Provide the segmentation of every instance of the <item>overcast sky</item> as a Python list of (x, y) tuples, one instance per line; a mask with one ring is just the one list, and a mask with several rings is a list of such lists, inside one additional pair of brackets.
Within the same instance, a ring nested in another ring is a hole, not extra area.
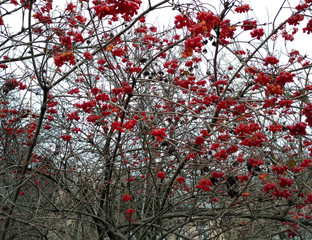
[[(245, 3), (250, 5), (251, 9), (248, 14), (248, 18), (253, 18), (259, 21), (259, 23), (271, 23), (275, 20), (277, 26), (288, 17), (291, 13), (289, 6), (286, 1), (284, 8), (280, 10), (281, 7), (284, 0), (246, 0)], [(312, 35), (303, 34), (301, 28), (306, 26), (307, 20), (305, 20), (301, 25), (298, 32), (295, 36), (295, 40), (292, 42), (288, 41), (287, 45), (289, 49), (294, 49), (298, 50), (302, 55), (312, 53)], [(156, 26), (167, 26), (168, 24), (173, 25), (174, 17), (179, 12), (175, 11), (172, 11), (171, 8), (155, 11), (150, 14), (147, 19), (148, 21), (155, 22)], [(209, 4), (218, 10), (213, 12), (221, 13), (222, 9), (222, 5), (220, 5), (220, 0), (202, 0), (201, 2)], [(239, 14), (232, 14), (228, 16), (233, 24), (243, 18), (237, 19), (237, 17), (243, 17)], [(146, 8), (148, 2), (147, 0), (143, 0), (143, 8)], [(296, 6), (295, 4), (299, 2), (298, 0), (292, 0), (292, 7)], [(178, 2), (183, 3), (181, 2), (187, 3), (192, 2), (189, 0), (181, 0)], [(266, 30), (272, 30), (272, 26), (266, 27), (262, 27)], [(151, 0), (152, 3), (156, 3), (161, 2), (161, 0)], [(279, 14), (276, 19), (275, 17), (279, 11)], [(211, 6), (211, 10), (213, 11), (213, 9)], [(288, 29), (290, 29), (288, 25)]]
[[(249, 10), (248, 17), (256, 19), (261, 23), (273, 22), (273, 21), (283, 2), (285, 2), (284, 0), (248, 0), (244, 1), (251, 6), (252, 11)], [(172, 9), (168, 7), (169, 8), (163, 8), (160, 10), (155, 11), (148, 15), (147, 21), (152, 23), (156, 26), (161, 28), (163, 26), (173, 25), (174, 17), (179, 12), (175, 11), (172, 11)], [(303, 34), (301, 28), (306, 25), (307, 21), (305, 21), (299, 29), (301, 30), (296, 34), (294, 42), (287, 41), (288, 49), (294, 49), (299, 50), (301, 54), (308, 54), (312, 52), (312, 35)], [(16, 14), (11, 16), (7, 16), (4, 18), (5, 24), (7, 24), (13, 29), (20, 30), (22, 25), (22, 14)], [(290, 15), (290, 10), (286, 0), (286, 4), (275, 21), (277, 25), (283, 20), (285, 20), (285, 17)], [(213, 12), (217, 12), (220, 13), (222, 9), (220, 5), (220, 0), (203, 0), (200, 2), (213, 6), (210, 8), (212, 11), (214, 6), (215, 9), (217, 10)], [(59, 0), (53, 0), (53, 6), (57, 6), (62, 9), (69, 1)], [(235, 16), (243, 17), (238, 14), (232, 14), (227, 17), (230, 18), (232, 23), (235, 23), (235, 21), (239, 21)], [(143, 5), (141, 9), (145, 9), (148, 5), (148, 0), (143, 0)], [(175, 2), (186, 3), (193, 2), (190, 0), (175, 0)], [(151, 0), (152, 4), (156, 4), (162, 0)], [(299, 2), (298, 0), (291, 0), (292, 4), (295, 4)], [(272, 29), (267, 27), (263, 27), (267, 31)], [(75, 4), (79, 1), (73, 1)]]

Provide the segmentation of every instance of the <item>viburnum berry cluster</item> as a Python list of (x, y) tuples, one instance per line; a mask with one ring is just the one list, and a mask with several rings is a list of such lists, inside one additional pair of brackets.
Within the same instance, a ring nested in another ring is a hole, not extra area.
[(285, 92), (284, 91), (280, 85), (270, 84), (267, 85), (266, 94), (269, 95), (281, 95)]
[(67, 62), (69, 62), (70, 65), (74, 65), (76, 64), (75, 57), (74, 53), (71, 51), (67, 51), (69, 52), (65, 52), (61, 54), (57, 54), (56, 58), (55, 56), (54, 58), (54, 62), (56, 66), (61, 67)]
[(308, 35), (309, 34), (312, 33), (312, 22), (311, 18), (304, 29), (303, 27), (303, 32), (305, 33), (306, 31)]
[(279, 76), (276, 78), (275, 85), (279, 85), (283, 88), (287, 82), (288, 83), (293, 82), (293, 78), (297, 75), (295, 73), (283, 72), (281, 72)]
[(130, 195), (126, 194), (122, 197), (122, 201), (127, 202), (131, 200), (132, 198), (132, 196)]
[(269, 56), (263, 59), (264, 62), (264, 65), (267, 66), (270, 64), (270, 65), (274, 65), (280, 62), (279, 61), (279, 60), (273, 56)]
[(167, 136), (165, 132), (167, 130), (164, 128), (160, 128), (162, 129), (154, 129), (151, 133), (151, 135), (155, 136), (158, 141), (160, 141), (164, 140)]
[(157, 174), (157, 178), (160, 178), (162, 180), (166, 177), (165, 173), (161, 171), (160, 170)]
[(216, 26), (219, 24), (220, 20), (213, 12), (199, 12), (196, 17), (197, 23), (193, 22), (188, 16), (183, 16), (179, 15), (175, 17), (175, 24), (178, 29), (180, 29), (186, 27), (190, 33), (191, 36), (185, 41), (185, 49), (182, 53), (182, 57), (185, 58), (192, 56), (194, 51), (200, 52), (203, 46), (202, 39), (204, 37), (210, 37), (211, 30)]
[(283, 188), (287, 187), (285, 186), (291, 187), (294, 181), (291, 179), (286, 178), (282, 177), (281, 177), (279, 182), (279, 186)]
[(264, 32), (263, 28), (259, 28), (261, 29), (256, 29), (251, 32), (250, 33), (251, 37), (255, 38), (259, 40), (260, 40), (261, 37), (264, 36)]
[(269, 131), (276, 132), (281, 132), (282, 130), (282, 125), (278, 124), (276, 125), (270, 125), (269, 127)]
[(131, 0), (117, 1), (111, 0), (107, 1), (93, 0), (92, 2), (95, 6), (92, 8), (95, 10), (95, 14), (101, 19), (105, 18), (107, 16), (111, 16), (112, 21), (118, 21), (118, 16), (116, 15), (121, 15), (122, 17), (125, 21), (129, 21), (131, 20), (133, 16), (137, 14), (139, 9), (142, 2), (143, 1), (137, 0)]
[(306, 107), (305, 107), (302, 112), (305, 116), (306, 118), (305, 122), (306, 121), (310, 127), (312, 127), (312, 104), (310, 103), (308, 103)]
[(211, 180), (203, 179), (194, 187), (202, 190), (205, 192), (207, 192), (211, 191), (211, 188), (209, 188), (213, 185), (212, 184)]
[(227, 44), (230, 42), (225, 39), (228, 38), (232, 39), (234, 38), (234, 34), (237, 29), (236, 26), (231, 24), (229, 19), (226, 19), (220, 22), (221, 31), (220, 34), (220, 40), (223, 44)]
[(248, 30), (252, 30), (257, 28), (257, 21), (253, 21), (248, 20), (244, 21), (242, 26), (241, 27), (244, 31)]
[(234, 9), (236, 11), (234, 12), (240, 13), (244, 13), (249, 11), (250, 10), (250, 6), (247, 4), (239, 6)]
[(291, 126), (287, 126), (287, 128), (292, 136), (302, 135), (306, 135), (307, 134), (306, 129), (307, 124), (303, 122), (299, 122), (301, 123), (296, 123), (296, 124)]

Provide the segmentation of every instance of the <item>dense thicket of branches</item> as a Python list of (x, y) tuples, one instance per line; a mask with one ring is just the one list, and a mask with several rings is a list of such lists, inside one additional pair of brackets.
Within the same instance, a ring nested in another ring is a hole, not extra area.
[[(0, 5), (0, 149), (0, 239), (212, 239), (291, 238), (297, 236), (306, 239), (312, 236), (312, 181), (312, 149), (311, 58), (287, 46), (309, 35), (312, 31), (312, 0), (281, 1), (278, 10), (270, 15), (267, 22), (258, 21), (256, 17), (259, 13), (252, 6), (238, 0), (199, 1), (147, 1), (142, 4), (140, 0), (72, 1), (62, 2), (59, 8), (50, 0), (25, 1), (1, 0)], [(168, 17), (168, 26), (163, 27), (153, 24), (153, 12), (161, 18)]]

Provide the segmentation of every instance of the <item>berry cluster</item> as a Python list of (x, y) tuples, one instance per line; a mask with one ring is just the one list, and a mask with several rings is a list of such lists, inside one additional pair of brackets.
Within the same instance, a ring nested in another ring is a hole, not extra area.
[(259, 40), (260, 40), (260, 39), (264, 34), (264, 32), (262, 28), (258, 29), (256, 29), (251, 32), (250, 33), (251, 37), (255, 38)]
[(305, 122), (306, 121), (310, 127), (312, 127), (312, 104), (310, 103), (308, 103), (306, 107), (305, 107), (302, 112), (305, 116), (306, 118)]
[(279, 76), (276, 78), (275, 85), (279, 85), (283, 88), (284, 87), (286, 83), (293, 82), (293, 77), (297, 75), (296, 74), (287, 72), (281, 72)]
[(245, 20), (247, 21), (244, 21), (242, 26), (241, 27), (244, 31), (256, 29), (257, 27), (257, 23), (256, 19), (255, 21)]
[(69, 52), (65, 52), (61, 54), (58, 54), (55, 58), (54, 56), (54, 61), (56, 66), (61, 67), (66, 63), (64, 62), (69, 62), (71, 66), (76, 64), (74, 53), (71, 51), (67, 51)]
[(292, 185), (294, 181), (292, 179), (281, 177), (279, 182), (279, 186), (283, 188), (287, 186), (290, 187), (292, 186), (290, 185)]
[(306, 135), (306, 129), (305, 131), (307, 124), (303, 122), (300, 122), (293, 126), (287, 126), (287, 128), (290, 132), (290, 135), (294, 136), (301, 135)]
[(165, 178), (166, 176), (164, 172), (160, 171), (157, 173), (157, 178), (160, 178), (161, 180)]
[(244, 13), (249, 11), (250, 10), (250, 6), (247, 4), (243, 5), (240, 6), (235, 8), (235, 12), (240, 13)]
[(194, 187), (200, 189), (206, 192), (211, 191), (210, 185), (211, 187), (212, 185), (212, 184), (211, 180), (203, 179)]
[(273, 56), (269, 56), (263, 59), (264, 62), (264, 66), (268, 66), (270, 63), (270, 65), (274, 65), (280, 62), (279, 61), (279, 60)]
[(132, 196), (130, 195), (126, 194), (122, 197), (122, 201), (127, 202), (131, 200), (132, 198)]
[(95, 14), (100, 18), (98, 19), (102, 19), (107, 16), (112, 16), (112, 21), (117, 21), (118, 19), (117, 14), (121, 14), (123, 19), (126, 21), (130, 21), (134, 15), (136, 15), (142, 2), (139, 0), (130, 0), (118, 1), (112, 0), (104, 1), (94, 0), (93, 3), (95, 6), (92, 8), (95, 10)]
[(160, 128), (162, 129), (154, 129), (151, 133), (151, 135), (155, 136), (158, 141), (163, 141), (167, 136), (165, 132), (165, 128)]

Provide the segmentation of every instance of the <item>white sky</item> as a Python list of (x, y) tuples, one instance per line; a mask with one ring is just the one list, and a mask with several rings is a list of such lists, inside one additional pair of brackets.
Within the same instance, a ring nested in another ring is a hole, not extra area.
[[(261, 23), (272, 23), (276, 15), (279, 11), (282, 4), (285, 0), (245, 0), (245, 3), (250, 5), (252, 11), (249, 11), (248, 16), (249, 18), (253, 18)], [(295, 36), (295, 40), (293, 42), (287, 41), (288, 49), (294, 49), (298, 50), (302, 55), (312, 53), (312, 34), (308, 35), (302, 32), (301, 28), (306, 26), (307, 20), (306, 20), (299, 26), (295, 26), (299, 28), (299, 30)], [(171, 11), (171, 8), (167, 8), (152, 12), (147, 18), (148, 21), (155, 22), (156, 26), (168, 26), (168, 24), (173, 25), (174, 17), (179, 12), (175, 11)], [(286, 17), (290, 16), (291, 12), (288, 5), (286, 0), (286, 4), (277, 17), (275, 26), (279, 25), (282, 21), (286, 20)], [(220, 9), (220, 0), (203, 0), (200, 2), (208, 4), (208, 3), (216, 8), (219, 14), (222, 10), (222, 5)], [(232, 14), (230, 18), (232, 23), (234, 23), (242, 19), (236, 20), (235, 17), (244, 17), (245, 15), (236, 14)], [(295, 7), (299, 0), (292, 0), (292, 7)], [(188, 3), (193, 1), (187, 0), (180, 0), (179, 3)], [(147, 0), (143, 0), (143, 8), (147, 5), (148, 1)], [(156, 3), (161, 2), (161, 0), (151, 0), (152, 4)], [(268, 27), (263, 26), (264, 30), (268, 30)], [(270, 32), (272, 29), (270, 25)], [(213, 11), (213, 8), (210, 9)], [(289, 29), (289, 25), (287, 29)]]
[[(245, 0), (245, 2), (251, 6), (252, 11), (249, 12), (247, 17), (257, 19), (260, 23), (273, 22), (276, 15), (284, 0)], [(170, 7), (157, 10), (149, 14), (146, 21), (153, 23), (156, 27), (169, 26), (167, 25), (173, 26), (174, 17), (179, 13), (176, 11), (172, 11)], [(287, 41), (288, 50), (293, 49), (299, 50), (302, 55), (312, 53), (312, 35), (303, 34), (301, 28), (306, 25), (306, 20), (299, 28), (299, 32), (295, 36), (294, 42)], [(16, 14), (16, 13), (11, 16), (4, 16), (4, 22), (10, 26), (12, 30), (17, 31), (21, 30), (22, 22), (22, 14)], [(290, 10), (286, 0), (285, 8), (280, 12), (279, 16), (276, 21), (277, 25), (283, 20), (290, 15)], [(202, 0), (201, 2), (208, 6), (208, 4), (215, 7), (217, 10), (217, 12), (220, 12), (220, 0)], [(69, 1), (59, 0), (53, 0), (53, 7), (57, 6), (62, 9)], [(244, 15), (237, 14), (235, 15), (229, 16), (232, 22), (238, 21), (242, 19), (236, 20), (236, 16), (239, 17), (243, 17)], [(197, 0), (175, 0), (175, 2), (186, 3), (190, 3)], [(141, 9), (145, 9), (148, 5), (148, 0), (142, 0), (143, 2)], [(298, 0), (292, 0), (293, 7), (300, 1)], [(151, 0), (152, 4), (156, 4), (162, 0)], [(72, 1), (75, 5), (79, 6), (78, 0)], [(268, 30), (268, 27), (263, 26), (265, 30)], [(25, 17), (25, 21), (28, 15), (28, 11)], [(7, 3), (5, 6), (9, 6)], [(214, 8), (209, 8), (212, 10)], [(2, 9), (2, 13), (4, 12)]]

